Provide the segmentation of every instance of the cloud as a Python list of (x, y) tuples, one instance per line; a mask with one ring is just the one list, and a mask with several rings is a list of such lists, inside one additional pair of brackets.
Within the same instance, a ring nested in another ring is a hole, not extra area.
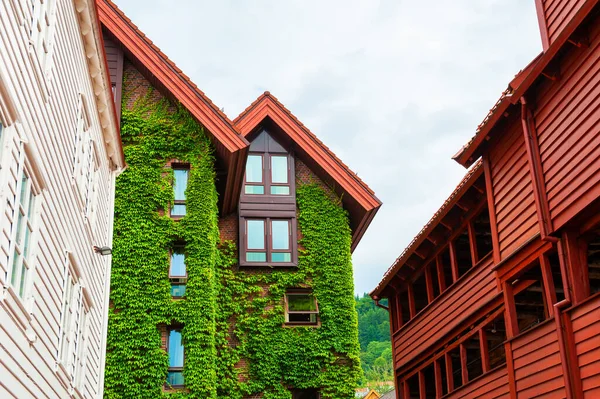
[(439, 0), (424, 2), (400, 0), (291, 0), (285, 1), (259, 0), (248, 2), (225, 0), (216, 2), (189, 0), (170, 1), (166, 0), (116, 0), (119, 6), (217, 104), (232, 118), (265, 90), (270, 90), (372, 188), (384, 204), (353, 256), (356, 291), (361, 293), (373, 289), (389, 266), (439, 207), (466, 171), (449, 158), (474, 134), (476, 127), (515, 74), (541, 51), (534, 0)]

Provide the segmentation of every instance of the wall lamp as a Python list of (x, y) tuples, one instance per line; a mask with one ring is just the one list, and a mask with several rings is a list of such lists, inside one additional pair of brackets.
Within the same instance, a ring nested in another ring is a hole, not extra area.
[(93, 248), (95, 252), (104, 256), (113, 254), (112, 253), (112, 249), (110, 247), (106, 246), (101, 247), (95, 246)]

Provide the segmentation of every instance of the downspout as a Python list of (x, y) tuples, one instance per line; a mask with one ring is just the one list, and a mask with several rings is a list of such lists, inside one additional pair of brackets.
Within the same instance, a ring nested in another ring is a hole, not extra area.
[(568, 275), (566, 271), (566, 260), (562, 243), (559, 238), (549, 235), (553, 230), (552, 223), (547, 201), (539, 148), (535, 127), (531, 128), (531, 111), (526, 100), (523, 95), (520, 99), (521, 105), (521, 118), (527, 154), (533, 186), (534, 195), (540, 228), (540, 237), (542, 241), (549, 242), (556, 244), (558, 253), (565, 295), (565, 299), (554, 305), (554, 318), (556, 327), (560, 356), (562, 360), (561, 364), (563, 372), (567, 399), (581, 399), (581, 386), (575, 381), (580, 380), (577, 361), (573, 362), (574, 347), (569, 341), (567, 330), (566, 320), (564, 311), (572, 305), (569, 289)]

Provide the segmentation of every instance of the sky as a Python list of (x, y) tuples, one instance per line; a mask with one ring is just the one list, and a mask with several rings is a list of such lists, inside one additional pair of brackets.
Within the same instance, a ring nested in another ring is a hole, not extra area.
[(385, 272), (451, 193), (467, 170), (450, 158), (474, 135), (477, 126), (517, 72), (525, 67), (542, 49), (533, 0), (254, 0), (250, 1), (230, 0), (114, 0), (139, 28), (194, 81), (232, 120), (264, 91), (269, 90), (374, 190), (383, 205), (353, 255), (356, 294), (370, 292), (379, 282)]

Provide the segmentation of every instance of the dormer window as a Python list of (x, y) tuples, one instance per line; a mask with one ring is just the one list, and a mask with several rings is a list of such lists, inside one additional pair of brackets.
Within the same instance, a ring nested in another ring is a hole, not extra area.
[(264, 130), (251, 142), (250, 151), (247, 160), (244, 187), (244, 195), (251, 196), (265, 195), (270, 196), (289, 196), (294, 194), (292, 185), (293, 179), (293, 174), (291, 158), (286, 150)]

